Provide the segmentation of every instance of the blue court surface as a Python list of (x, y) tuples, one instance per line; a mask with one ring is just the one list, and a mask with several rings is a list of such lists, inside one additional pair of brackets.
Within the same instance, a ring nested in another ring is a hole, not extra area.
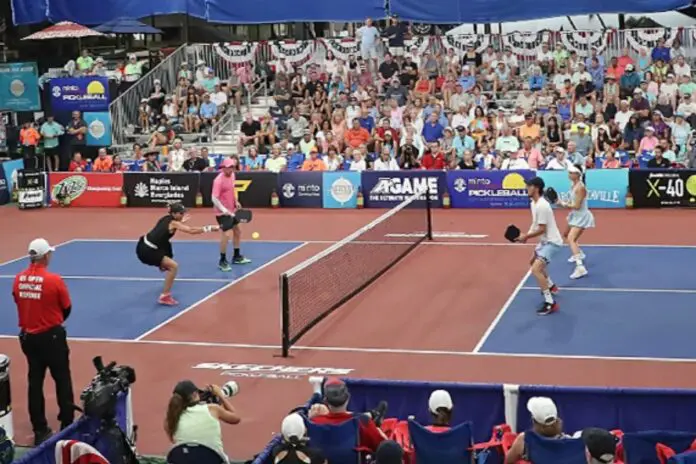
[(568, 247), (557, 256), (550, 267), (550, 275), (562, 290), (557, 297), (561, 312), (544, 317), (535, 315), (535, 311), (543, 301), (535, 279), (530, 276), (515, 295), (479, 351), (483, 353), (520, 354), (603, 357), (696, 359), (696, 344), (693, 339), (696, 328), (696, 275), (690, 271), (690, 264), (696, 262), (696, 247), (598, 246), (582, 248), (587, 255), (586, 265), (591, 275), (577, 280), (568, 279), (574, 266), (566, 261), (570, 254)]
[[(81, 337), (130, 340), (138, 337), (216, 292), (233, 284), (301, 246), (303, 242), (267, 242), (257, 241), (244, 243), (242, 251), (253, 263), (233, 267), (232, 272), (222, 272), (217, 269), (219, 254), (217, 242), (184, 241), (174, 242), (174, 258), (180, 264), (179, 274), (172, 293), (180, 304), (175, 307), (160, 306), (155, 302), (162, 289), (163, 276), (158, 269), (141, 264), (135, 254), (136, 241), (85, 241), (75, 240), (57, 248), (50, 267), (52, 271), (62, 275), (70, 291), (73, 303), (73, 312), (66, 325), (72, 337)], [(0, 335), (14, 335), (18, 333), (16, 310), (10, 294), (14, 275), (27, 266), (27, 259), (22, 259), (0, 265)]]

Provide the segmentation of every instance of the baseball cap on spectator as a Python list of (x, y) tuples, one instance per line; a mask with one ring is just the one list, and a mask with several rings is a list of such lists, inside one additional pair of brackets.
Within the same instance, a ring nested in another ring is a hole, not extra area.
[(36, 257), (36, 258), (44, 256), (49, 253), (55, 251), (55, 248), (50, 245), (48, 241), (42, 238), (38, 238), (31, 241), (28, 248), (28, 253), (30, 257)]
[(284, 438), (289, 442), (298, 441), (305, 437), (306, 432), (306, 428), (303, 418), (297, 413), (293, 413), (284, 418), (281, 425), (281, 432)]
[(350, 395), (347, 386), (343, 380), (333, 377), (329, 377), (324, 384), (324, 399), (328, 405), (336, 407), (342, 406), (348, 402)]
[(632, 64), (628, 64), (625, 69), (628, 71), (632, 71), (634, 70), (634, 66)]
[(460, 125), (456, 127), (457, 132), (458, 131), (462, 131), (466, 130), (466, 127), (461, 125)]
[(651, 126), (647, 126), (645, 129), (646, 132), (649, 131), (654, 133), (655, 132), (655, 128)]
[(598, 463), (607, 464), (614, 462), (617, 444), (617, 438), (608, 431), (600, 428), (588, 428), (582, 431), (581, 436), (584, 442), (588, 452), (591, 458)]
[(583, 123), (582, 122), (577, 124), (577, 129), (583, 130), (587, 128), (587, 126)]
[(401, 464), (403, 461), (403, 451), (400, 445), (396, 442), (392, 440), (385, 440), (378, 447), (375, 454), (376, 464)]
[[(555, 403), (549, 397), (531, 397), (527, 404), (527, 408), (535, 422), (542, 425), (550, 425), (554, 423), (558, 420), (558, 412)], [(543, 188), (543, 180), (539, 178), (535, 178), (528, 181), (528, 185), (536, 185), (541, 188)], [(541, 180), (541, 186), (530, 183), (537, 179)]]
[(453, 402), (451, 397), (449, 393), (445, 390), (440, 389), (432, 392), (429, 398), (428, 404), (429, 410), (433, 413), (437, 413), (439, 408), (443, 408), (449, 411), (453, 409)]

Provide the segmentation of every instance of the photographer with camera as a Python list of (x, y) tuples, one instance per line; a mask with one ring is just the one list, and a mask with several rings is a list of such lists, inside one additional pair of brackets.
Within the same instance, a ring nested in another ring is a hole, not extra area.
[(224, 452), (222, 440), (221, 422), (233, 425), (240, 423), (241, 418), (236, 412), (230, 401), (218, 385), (210, 385), (204, 390), (199, 389), (191, 380), (184, 380), (177, 384), (170, 399), (165, 419), (164, 428), (168, 437), (173, 444), (188, 443), (198, 443), (213, 449), (228, 460)]

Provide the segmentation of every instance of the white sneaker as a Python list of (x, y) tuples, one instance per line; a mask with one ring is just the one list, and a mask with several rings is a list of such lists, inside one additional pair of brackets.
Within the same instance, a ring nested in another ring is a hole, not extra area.
[[(574, 263), (576, 260), (576, 256), (574, 255), (568, 259), (569, 264), (570, 263)], [(586, 257), (584, 253), (582, 253), (581, 252), (580, 257), (583, 261)]]
[(578, 279), (588, 275), (588, 273), (587, 269), (583, 266), (577, 266), (574, 271), (570, 276), (571, 279)]

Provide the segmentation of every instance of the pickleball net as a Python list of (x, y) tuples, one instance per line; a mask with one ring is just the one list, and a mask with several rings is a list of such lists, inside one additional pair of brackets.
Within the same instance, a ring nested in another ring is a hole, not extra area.
[(423, 191), (415, 194), (359, 230), (291, 269), (280, 276), (280, 283), (282, 323), (282, 355), (287, 358), (291, 346), (323, 319), (375, 281), (425, 240), (432, 239), (431, 197)]

